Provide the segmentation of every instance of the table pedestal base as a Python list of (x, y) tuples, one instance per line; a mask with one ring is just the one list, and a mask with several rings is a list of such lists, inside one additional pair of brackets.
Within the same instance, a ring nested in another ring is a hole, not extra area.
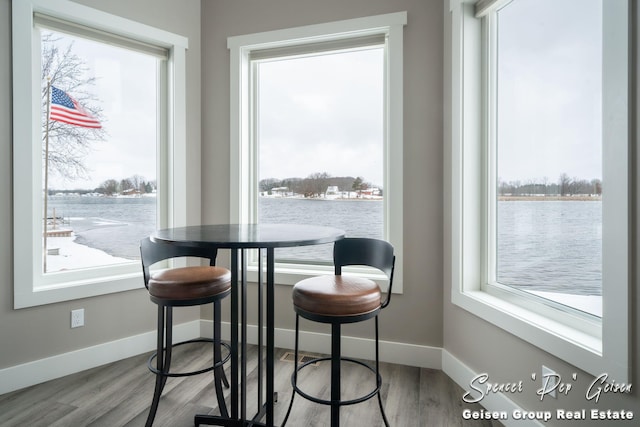
[(250, 427), (254, 426), (259, 427), (268, 427), (266, 423), (260, 422), (265, 416), (267, 407), (265, 403), (259, 413), (254, 416), (253, 420), (232, 419), (216, 415), (196, 415), (194, 419), (194, 423), (196, 427), (203, 425), (210, 425), (228, 427)]

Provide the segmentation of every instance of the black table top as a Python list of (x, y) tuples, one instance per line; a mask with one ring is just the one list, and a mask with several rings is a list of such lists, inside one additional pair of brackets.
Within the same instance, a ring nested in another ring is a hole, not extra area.
[(207, 225), (178, 227), (159, 230), (151, 235), (152, 240), (179, 245), (192, 246), (214, 246), (220, 248), (271, 248), (313, 245), (332, 242), (344, 238), (345, 232), (337, 228), (312, 225), (286, 224), (219, 224), (215, 225)]

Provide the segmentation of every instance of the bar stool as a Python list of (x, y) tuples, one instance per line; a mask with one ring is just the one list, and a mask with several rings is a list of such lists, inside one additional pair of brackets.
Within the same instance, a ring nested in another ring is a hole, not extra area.
[[(313, 277), (298, 282), (293, 288), (293, 304), (296, 315), (295, 346), (295, 365), (291, 380), (293, 391), (289, 407), (282, 426), (286, 424), (292, 408), (295, 395), (299, 394), (312, 402), (331, 406), (331, 427), (339, 427), (339, 407), (360, 403), (377, 395), (382, 417), (386, 427), (390, 427), (384, 411), (380, 392), (382, 378), (379, 372), (379, 362), (378, 313), (390, 303), (395, 261), (393, 246), (386, 241), (364, 238), (346, 238), (335, 242), (333, 252), (335, 275)], [(363, 321), (375, 317), (375, 369), (363, 362), (340, 356), (341, 325)], [(313, 321), (331, 324), (331, 356), (309, 360), (298, 367), (299, 323), (300, 317)], [(341, 361), (364, 366), (376, 375), (376, 387), (370, 392), (358, 398), (347, 400), (341, 400), (340, 380), (341, 376)], [(331, 400), (321, 399), (301, 390), (297, 383), (298, 373), (310, 364), (331, 360)], [(342, 275), (342, 267), (354, 265), (374, 267), (383, 272), (388, 280), (387, 298), (383, 302), (380, 289), (374, 281), (364, 278)]]
[[(157, 332), (157, 351), (152, 354), (147, 363), (150, 371), (156, 374), (156, 381), (154, 395), (145, 426), (152, 427), (161, 395), (168, 377), (185, 377), (213, 371), (216, 394), (219, 408), (223, 416), (228, 416), (222, 388), (223, 383), (228, 389), (229, 385), (222, 366), (230, 358), (230, 345), (221, 341), (221, 300), (229, 295), (231, 287), (231, 274), (229, 270), (215, 266), (217, 251), (152, 242), (149, 237), (140, 241), (144, 283), (149, 292), (151, 301), (158, 305)], [(173, 307), (179, 307), (200, 305), (212, 303), (214, 312), (214, 327), (213, 338), (201, 338), (173, 344), (172, 321)], [(170, 368), (173, 347), (200, 342), (208, 342), (213, 344), (213, 364), (203, 369), (189, 372), (171, 372)], [(150, 272), (150, 266), (158, 262), (179, 257), (195, 257), (209, 259), (209, 266), (193, 266), (163, 269)], [(223, 360), (222, 356), (222, 347), (226, 348), (228, 353)], [(156, 358), (156, 367), (152, 366)]]

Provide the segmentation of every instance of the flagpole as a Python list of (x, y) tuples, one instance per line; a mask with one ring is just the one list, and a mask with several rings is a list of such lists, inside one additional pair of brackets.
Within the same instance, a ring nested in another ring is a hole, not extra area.
[(49, 151), (49, 126), (50, 104), (50, 96), (51, 80), (49, 76), (47, 79), (47, 89), (46, 93), (47, 99), (46, 117), (45, 138), (45, 156), (44, 179), (44, 247), (43, 245), (44, 252), (43, 269), (45, 274), (47, 271), (47, 228), (48, 206), (48, 173)]

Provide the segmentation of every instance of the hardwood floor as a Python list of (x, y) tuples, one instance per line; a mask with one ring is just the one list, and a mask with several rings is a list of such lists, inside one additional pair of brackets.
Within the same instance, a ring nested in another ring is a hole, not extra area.
[[(145, 365), (149, 354), (134, 357), (0, 396), (0, 426), (59, 427), (102, 426), (106, 427), (127, 426), (143, 426), (153, 394), (154, 378)], [(500, 425), (489, 421), (467, 421), (462, 419), (463, 408), (480, 409), (479, 405), (467, 405), (460, 399), (464, 391), (440, 371), (382, 363), (381, 372), (383, 379), (382, 397), (390, 424), (395, 427), (456, 426), (475, 427)], [(193, 416), (197, 413), (218, 413), (211, 373), (194, 377), (169, 379), (161, 399), (154, 426), (177, 427), (193, 426)], [(305, 426), (324, 427), (329, 425), (329, 408), (296, 396), (290, 418), (287, 426), (296, 427)], [(346, 427), (383, 426), (377, 401), (374, 397), (366, 402), (341, 409), (341, 425)], [(293, 362), (279, 360), (287, 351), (278, 349), (275, 382), (278, 398), (275, 408), (275, 417), (277, 424), (284, 418), (291, 395), (290, 375), (293, 368)], [(326, 397), (329, 391), (329, 369), (328, 362), (302, 370), (298, 384), (306, 391)], [(177, 348), (174, 357), (175, 368), (184, 370), (207, 365), (211, 360), (210, 347), (197, 344)], [(343, 368), (343, 397), (360, 395), (375, 383), (367, 370), (349, 364)], [(254, 396), (257, 388), (256, 373), (257, 347), (250, 347), (248, 354), (249, 365), (248, 396)], [(229, 391), (225, 390), (228, 403)]]

